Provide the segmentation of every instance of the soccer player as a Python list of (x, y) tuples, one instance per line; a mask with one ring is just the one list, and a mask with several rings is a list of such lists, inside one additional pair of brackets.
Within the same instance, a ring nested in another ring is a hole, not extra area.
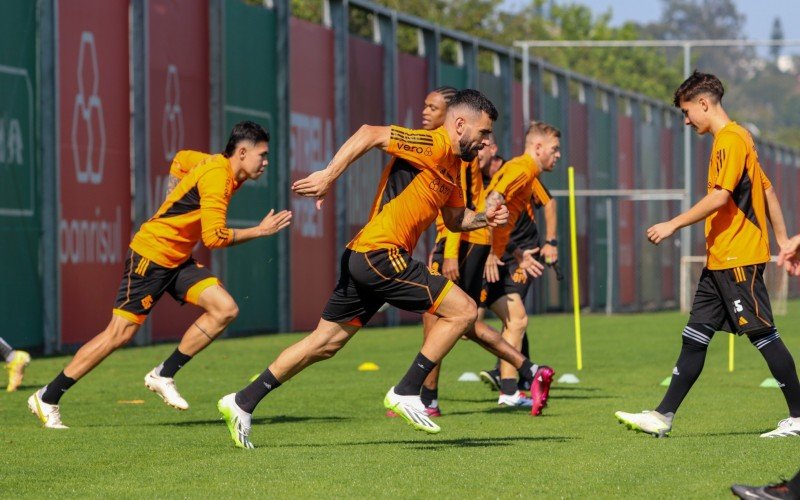
[[(455, 232), (447, 230), (441, 212), (436, 219), (437, 234), (436, 245), (432, 253), (430, 265), (433, 272), (440, 272), (467, 293), (478, 304), (480, 300), (484, 264), (491, 249), (491, 234), (487, 228), (468, 232)], [(497, 148), (493, 134), (488, 134), (483, 140), (483, 146), (471, 162), (462, 162), (460, 175), (462, 191), (466, 207), (473, 211), (483, 198), (482, 169), (488, 168)], [(478, 330), (466, 332), (465, 338), (475, 341), (490, 352), (506, 357), (512, 365), (523, 370), (521, 379), (530, 380), (530, 369), (525, 363), (526, 359), (515, 352), (515, 348), (503, 340), (501, 335), (482, 321)], [(456, 90), (451, 87), (442, 87), (431, 93), (426, 99), (423, 111), (423, 129), (429, 129), (442, 126), (447, 104)], [(421, 389), (420, 397), (426, 413), (433, 418), (441, 415), (438, 400), (438, 381), (441, 362), (427, 376)], [(434, 314), (423, 313), (423, 341), (428, 337), (438, 319)], [(397, 416), (393, 410), (387, 410), (387, 416)], [(526, 266), (539, 266), (532, 259)], [(538, 269), (531, 268), (530, 272), (537, 276)]]
[[(503, 324), (503, 338), (518, 350), (522, 350), (528, 318), (524, 303), (530, 283), (530, 275), (520, 267), (521, 255), (539, 252), (538, 231), (530, 207), (532, 198), (546, 207), (548, 239), (542, 250), (548, 262), (557, 259), (556, 241), (555, 203), (538, 178), (544, 172), (552, 171), (560, 157), (560, 131), (548, 123), (533, 121), (526, 132), (524, 154), (508, 161), (494, 175), (488, 187), (487, 203), (499, 195), (509, 206), (509, 224), (494, 231), (492, 242), (493, 249), (486, 261), (483, 303), (499, 317)], [(554, 372), (551, 367), (542, 366), (531, 387), (531, 398), (524, 397), (519, 389), (516, 370), (505, 361), (501, 361), (498, 387), (501, 392), (497, 403), (530, 407), (532, 415), (539, 415), (546, 402)], [(512, 231), (518, 231), (514, 240), (510, 242)]]
[[(557, 205), (546, 188), (537, 177), (534, 186), (534, 194), (525, 207), (511, 233), (509, 242), (502, 259), (505, 264), (513, 263), (512, 252), (517, 248), (529, 249), (536, 248), (542, 248), (540, 255), (547, 265), (556, 265), (558, 261), (558, 255), (556, 234), (557, 220)], [(525, 276), (521, 276), (524, 280), (513, 280), (515, 274), (509, 273), (509, 268), (499, 267), (500, 277), (497, 283), (489, 286), (496, 288), (495, 295), (517, 294), (522, 300), (523, 306), (531, 281)], [(483, 370), (479, 372), (480, 378), (491, 390), (500, 391), (500, 359), (496, 366), (493, 370)], [(534, 209), (543, 207), (546, 232), (546, 237), (544, 243), (540, 242), (538, 224), (535, 218)], [(521, 353), (526, 357), (530, 357), (527, 329), (523, 334), (521, 348)], [(482, 323), (481, 311), (485, 311), (485, 303), (482, 303), (478, 321), (475, 325)], [(528, 390), (527, 384), (520, 383), (518, 389), (523, 390)], [(516, 297), (509, 297), (516, 304)], [(489, 290), (487, 287), (487, 298)]]
[(659, 244), (679, 229), (705, 219), (707, 262), (699, 281), (688, 323), (682, 332), (682, 346), (669, 387), (661, 403), (652, 411), (637, 413), (616, 412), (617, 419), (631, 429), (661, 437), (671, 432), (674, 415), (702, 371), (708, 345), (716, 331), (721, 330), (747, 336), (764, 358), (774, 378), (779, 382), (789, 410), (789, 418), (782, 420), (774, 430), (761, 434), (765, 438), (800, 435), (800, 385), (792, 356), (782, 341), (774, 324), (769, 298), (763, 278), (765, 265), (770, 259), (767, 218), (771, 224), (779, 245), (785, 245), (787, 238), (783, 217), (776, 193), (760, 166), (752, 137), (744, 128), (730, 119), (721, 102), (725, 90), (717, 77), (695, 71), (675, 92), (674, 103), (684, 114), (686, 124), (702, 135), (710, 132), (714, 138), (709, 164), (707, 194), (697, 204), (671, 220), (654, 225), (647, 230), (648, 241)]
[(384, 171), (369, 221), (347, 246), (342, 256), (339, 282), (323, 312), (317, 328), (312, 333), (283, 351), (255, 381), (238, 392), (225, 395), (218, 403), (235, 445), (241, 448), (253, 448), (249, 438), (252, 411), (267, 394), (313, 363), (329, 358), (345, 345), (384, 303), (410, 311), (435, 313), (439, 318), (406, 374), (385, 396), (384, 406), (398, 414), (416, 429), (435, 434), (441, 430), (426, 414), (419, 395), (423, 380), (475, 321), (477, 306), (473, 300), (449, 280), (410, 257), (419, 237), (441, 211), (450, 230), (466, 231), (505, 223), (508, 213), (503, 205), (479, 213), (465, 208), (458, 180), (462, 161), (471, 161), (482, 146), (482, 140), (490, 132), (498, 114), (494, 106), (481, 92), (467, 88), (456, 93), (447, 109), (444, 125), (432, 131), (407, 129), (397, 126), (363, 126), (343, 144), (327, 167), (295, 182), (291, 187), (297, 195), (319, 198), (318, 207), (337, 178), (358, 158), (371, 149), (378, 148), (394, 156), (392, 169)]
[(22, 382), (24, 375), (24, 371), (31, 359), (30, 355), (25, 351), (14, 349), (0, 336), (0, 358), (4, 360), (6, 369), (8, 372), (8, 379), (7, 392), (15, 392)]
[(187, 330), (176, 350), (161, 364), (146, 375), (145, 385), (160, 396), (169, 405), (181, 410), (188, 410), (188, 404), (177, 391), (173, 378), (176, 372), (213, 341), (238, 314), (238, 308), (234, 300), (210, 271), (192, 258), (191, 251), (198, 241), (210, 248), (221, 248), (274, 234), (289, 225), (292, 212), (271, 210), (257, 226), (241, 229), (227, 227), (226, 216), (231, 196), (245, 181), (259, 179), (268, 165), (269, 135), (259, 124), (246, 121), (234, 126), (224, 152), (216, 155), (187, 151), (178, 152), (170, 170), (172, 189), (155, 215), (144, 223), (132, 239), (111, 320), (106, 329), (82, 346), (64, 370), (47, 385), (29, 397), (28, 406), (47, 428), (64, 429), (60, 414), (59, 400), (66, 391), (114, 351), (131, 340), (155, 304), (165, 292), (180, 302), (194, 303), (205, 311)]
[[(431, 255), (431, 269), (435, 272), (440, 272), (464, 290), (478, 305), (482, 288), (483, 267), (491, 248), (491, 234), (487, 229), (461, 233), (449, 231), (444, 224), (440, 223), (441, 215), (436, 220), (437, 229), (436, 244)], [(462, 164), (461, 187), (467, 207), (474, 210), (483, 197), (482, 170), (490, 165), (493, 156), (497, 149), (493, 134), (487, 134), (483, 142), (483, 147), (472, 162)], [(441, 413), (438, 402), (438, 383), (441, 363), (428, 376), (424, 382), (421, 392), (421, 400), (428, 415), (437, 418)], [(481, 323), (483, 331), (475, 336), (490, 345), (500, 343), (503, 339), (485, 323)], [(426, 338), (436, 321), (436, 317), (426, 313), (423, 317), (423, 331)]]
[(781, 499), (792, 500), (800, 500), (800, 471), (792, 478), (788, 481), (784, 480), (778, 483), (762, 486), (732, 485), (731, 490), (734, 495), (741, 499), (751, 499), (756, 500), (760, 499), (769, 500)]

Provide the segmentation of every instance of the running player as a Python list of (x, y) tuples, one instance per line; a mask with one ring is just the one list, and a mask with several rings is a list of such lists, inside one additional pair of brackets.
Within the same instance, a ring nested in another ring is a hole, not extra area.
[(216, 155), (187, 151), (177, 153), (170, 170), (172, 189), (155, 215), (141, 226), (132, 239), (123, 276), (110, 321), (106, 329), (82, 346), (64, 370), (50, 383), (29, 397), (28, 406), (47, 428), (64, 429), (60, 414), (59, 402), (64, 393), (114, 351), (131, 340), (155, 304), (165, 292), (180, 302), (195, 304), (206, 311), (186, 331), (177, 349), (161, 364), (146, 375), (145, 385), (160, 396), (169, 405), (181, 410), (188, 410), (188, 404), (177, 391), (173, 377), (178, 370), (214, 340), (237, 316), (238, 308), (234, 300), (210, 271), (192, 258), (191, 251), (198, 241), (210, 248), (221, 248), (274, 234), (289, 225), (291, 217), (290, 211), (269, 212), (257, 226), (236, 230), (227, 226), (226, 215), (231, 196), (245, 181), (259, 179), (268, 165), (269, 135), (260, 125), (246, 121), (234, 126), (224, 153)]
[(407, 129), (396, 126), (362, 126), (339, 150), (326, 168), (294, 183), (292, 189), (297, 195), (319, 198), (318, 207), (337, 178), (358, 158), (371, 149), (380, 148), (394, 157), (392, 168), (384, 172), (369, 221), (348, 245), (341, 259), (340, 278), (315, 331), (282, 352), (255, 381), (238, 392), (226, 395), (218, 403), (235, 445), (242, 448), (253, 448), (249, 438), (252, 414), (259, 402), (270, 392), (313, 363), (329, 358), (345, 345), (385, 302), (402, 309), (421, 313), (427, 311), (440, 317), (404, 377), (386, 393), (384, 405), (402, 417), (415, 429), (436, 434), (441, 429), (426, 415), (419, 396), (423, 380), (475, 321), (477, 306), (473, 300), (449, 280), (410, 257), (419, 237), (441, 210), (446, 224), (451, 230), (466, 231), (505, 223), (508, 213), (503, 205), (479, 213), (466, 208), (459, 188), (460, 162), (473, 160), (497, 117), (495, 106), (480, 92), (467, 88), (456, 93), (447, 109), (444, 125), (432, 131)]
[(22, 382), (24, 375), (24, 370), (30, 362), (31, 358), (28, 352), (20, 350), (16, 350), (9, 345), (1, 336), (0, 339), (0, 359), (4, 359), (6, 369), (8, 372), (8, 377), (7, 392), (15, 392)]
[[(538, 235), (532, 212), (528, 212), (532, 199), (546, 207), (548, 239), (544, 248), (548, 260), (558, 259), (555, 249), (555, 203), (539, 180), (540, 173), (552, 171), (560, 157), (560, 131), (548, 123), (532, 121), (525, 135), (525, 153), (508, 161), (495, 173), (488, 187), (487, 203), (499, 195), (508, 205), (510, 214), (508, 225), (495, 231), (492, 240), (493, 249), (486, 262), (483, 304), (494, 312), (503, 323), (503, 338), (521, 352), (528, 319), (524, 303), (530, 283), (530, 276), (520, 265), (524, 254), (539, 252)], [(546, 403), (554, 371), (549, 367), (543, 366), (531, 387), (531, 398), (525, 397), (519, 389), (519, 381), (514, 367), (501, 361), (498, 385), (500, 390), (499, 404), (530, 406), (532, 415), (539, 415)], [(516, 241), (510, 243), (511, 233), (519, 227)]]
[(617, 419), (631, 429), (661, 437), (669, 435), (675, 413), (702, 371), (708, 345), (716, 331), (721, 330), (747, 336), (764, 358), (774, 378), (779, 381), (789, 410), (789, 418), (780, 421), (777, 428), (760, 436), (767, 438), (800, 435), (800, 388), (793, 358), (781, 339), (774, 325), (769, 298), (763, 278), (765, 265), (770, 259), (767, 218), (771, 224), (779, 245), (786, 244), (787, 234), (777, 195), (759, 163), (753, 140), (748, 131), (729, 118), (721, 103), (725, 88), (716, 76), (695, 71), (675, 92), (674, 103), (684, 114), (686, 124), (702, 135), (710, 132), (714, 138), (709, 164), (707, 195), (687, 211), (668, 221), (654, 225), (647, 230), (648, 240), (657, 245), (680, 229), (705, 219), (707, 262), (699, 281), (688, 323), (682, 332), (682, 346), (668, 390), (656, 410), (639, 413), (616, 412)]
[[(547, 265), (558, 265), (558, 255), (556, 234), (557, 220), (557, 209), (555, 201), (538, 177), (534, 182), (534, 194), (521, 212), (518, 220), (511, 233), (502, 261), (511, 267), (499, 267), (500, 277), (498, 282), (487, 287), (487, 297), (491, 288), (494, 288), (493, 295), (497, 297), (503, 295), (518, 294), (524, 304), (531, 282), (526, 276), (508, 272), (514, 265), (513, 253), (516, 248), (528, 249), (537, 248), (542, 248), (540, 255)], [(495, 391), (500, 391), (500, 359), (492, 370), (482, 370), (479, 374), (482, 381)], [(534, 212), (534, 208), (543, 208), (546, 232), (545, 242), (541, 242), (538, 227)], [(521, 353), (526, 357), (530, 358), (527, 329), (523, 334), (521, 348)], [(519, 383), (518, 388), (524, 391), (531, 389), (524, 383)], [(479, 311), (479, 319), (476, 325), (482, 323), (482, 315)], [(481, 305), (481, 311), (485, 310), (485, 300)], [(516, 305), (515, 297), (508, 297)]]

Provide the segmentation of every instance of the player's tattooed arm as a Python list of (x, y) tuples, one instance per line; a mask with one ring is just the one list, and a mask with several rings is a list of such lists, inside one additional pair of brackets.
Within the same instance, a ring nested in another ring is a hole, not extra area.
[(459, 232), (469, 231), (489, 226), (494, 227), (505, 224), (508, 218), (508, 211), (504, 204), (497, 207), (487, 207), (486, 212), (478, 212), (462, 207), (463, 208), (446, 207), (442, 208), (442, 214), (446, 226), (450, 231)]
[(486, 198), (486, 209), (495, 208), (495, 209), (505, 203), (505, 199), (503, 195), (495, 191), (491, 191)]
[(169, 196), (169, 195), (179, 183), (180, 179), (174, 175), (170, 174), (168, 178), (167, 183), (165, 198)]

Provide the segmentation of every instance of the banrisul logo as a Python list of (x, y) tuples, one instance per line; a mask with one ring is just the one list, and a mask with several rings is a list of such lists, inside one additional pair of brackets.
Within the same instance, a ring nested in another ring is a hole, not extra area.
[(77, 75), (78, 91), (75, 96), (72, 122), (71, 141), (73, 159), (77, 182), (81, 184), (102, 184), (105, 156), (105, 129), (102, 104), (99, 94), (99, 69), (94, 34), (85, 30), (81, 35), (80, 47), (77, 63)]

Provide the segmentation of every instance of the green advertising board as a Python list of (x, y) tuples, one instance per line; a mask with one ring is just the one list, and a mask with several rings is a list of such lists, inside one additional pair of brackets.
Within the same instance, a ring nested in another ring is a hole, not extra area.
[(41, 248), (41, 220), (38, 157), (36, 139), (36, 3), (28, 0), (9, 0), (0, 3), (0, 239), (5, 243), (0, 246), (0, 276), (4, 285), (0, 288), (0, 316), (4, 318), (3, 338), (15, 347), (35, 347), (43, 344), (43, 324), (42, 320), (43, 300), (40, 272)]
[[(246, 5), (239, 0), (226, 0), (224, 4), (224, 130), (223, 145), (227, 140), (227, 135), (235, 124), (244, 120), (254, 121), (269, 130), (274, 140), (276, 134), (289, 132), (277, 130), (277, 90), (275, 74), (277, 52), (275, 39), (276, 17), (275, 10)], [(231, 334), (278, 329), (279, 266), (289, 264), (278, 262), (278, 236), (254, 240), (226, 250), (224, 275), (225, 285), (240, 306), (239, 316), (229, 329)], [(270, 209), (284, 209), (278, 206), (278, 170), (279, 160), (273, 139), (267, 171), (256, 181), (248, 181), (234, 194), (228, 214), (228, 222), (231, 227), (250, 227), (258, 224)]]

